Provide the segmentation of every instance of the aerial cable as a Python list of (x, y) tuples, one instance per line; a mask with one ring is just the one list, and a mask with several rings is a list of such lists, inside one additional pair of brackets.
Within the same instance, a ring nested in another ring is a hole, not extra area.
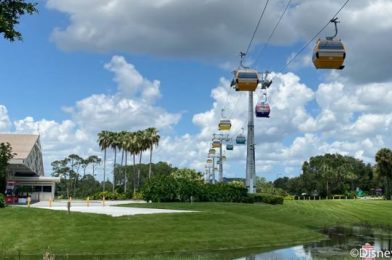
[(313, 36), (313, 38), (308, 41), (293, 57), (284, 65), (280, 71), (281, 73), (285, 71), (287, 69), (288, 65), (302, 53), (319, 35), (322, 31), (324, 31), (326, 27), (330, 24), (330, 22), (334, 20), (339, 13), (340, 13), (350, 0), (346, 0), (346, 1), (341, 7), (335, 14), (318, 33)]
[(269, 0), (267, 0), (263, 9), (260, 16), (255, 28), (255, 29), (252, 36), (245, 53), (241, 53), (241, 59), (242, 58), (243, 58), (242, 56), (246, 56), (248, 53), (250, 49), (254, 39), (259, 27), (261, 21), (264, 15), (264, 14), (269, 2)]
[[(247, 47), (246, 52), (241, 52), (240, 55), (241, 56), (240, 65), (242, 67), (246, 67), (243, 65), (243, 61), (246, 56), (248, 53), (251, 47), (256, 34), (260, 25), (262, 19), (265, 13), (267, 7), (269, 3), (269, 0), (267, 0), (263, 8), (257, 23), (254, 31)], [(238, 97), (236, 101), (236, 105), (238, 103), (239, 97)], [(230, 116), (232, 115), (233, 111), (231, 111)], [(228, 99), (227, 100), (228, 102)]]
[(267, 40), (263, 47), (259, 52), (254, 63), (257, 64), (258, 61), (261, 56), (262, 56), (263, 52), (268, 46), (271, 39), (274, 34), (282, 19), (286, 13), (290, 4), (292, 0), (288, 0), (288, 1), (276, 24), (275, 25)]

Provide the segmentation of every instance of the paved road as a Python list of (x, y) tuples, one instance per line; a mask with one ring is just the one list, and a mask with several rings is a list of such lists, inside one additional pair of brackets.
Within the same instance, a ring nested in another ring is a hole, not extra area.
[[(109, 215), (115, 217), (143, 214), (171, 213), (185, 213), (194, 212), (196, 211), (180, 210), (154, 209), (146, 208), (120, 207), (116, 207), (116, 205), (126, 204), (133, 203), (147, 203), (143, 201), (132, 200), (116, 201), (105, 201), (105, 205), (102, 204), (102, 201), (90, 201), (89, 205), (87, 205), (86, 201), (76, 200), (71, 202), (71, 212), (93, 213), (98, 214), (102, 214)], [(59, 201), (54, 201), (49, 208), (49, 202), (42, 201), (37, 203), (32, 204), (31, 207), (36, 208), (48, 209), (53, 210), (58, 210), (67, 211), (67, 200), (61, 200)]]

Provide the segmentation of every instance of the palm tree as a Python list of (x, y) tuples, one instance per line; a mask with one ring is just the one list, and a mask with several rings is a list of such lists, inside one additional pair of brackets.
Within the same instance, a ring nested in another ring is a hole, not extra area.
[(158, 135), (158, 130), (155, 128), (148, 128), (146, 130), (149, 140), (148, 140), (149, 142), (148, 143), (150, 151), (149, 172), (149, 179), (151, 178), (152, 168), (152, 159), (153, 147), (159, 145), (160, 137), (159, 133)]
[(101, 149), (102, 150), (104, 151), (104, 166), (103, 173), (104, 171), (103, 182), (103, 191), (105, 191), (106, 175), (106, 151), (110, 146), (110, 135), (111, 135), (109, 131), (100, 131), (102, 132), (98, 133), (98, 142)]
[(147, 150), (149, 147), (149, 141), (148, 136), (146, 130), (142, 131), (137, 131), (136, 136), (137, 136), (136, 141), (137, 139), (137, 149), (139, 156), (139, 164), (137, 172), (137, 187), (139, 190), (140, 182), (140, 176), (141, 166), (142, 156), (143, 152)]
[(118, 148), (120, 144), (119, 137), (119, 133), (113, 132), (111, 132), (110, 135), (110, 146), (113, 150), (114, 148), (114, 155), (113, 172), (113, 193), (115, 189), (115, 169), (116, 165), (117, 149)]
[[(119, 134), (119, 149), (122, 153), (121, 167), (122, 166), (127, 165), (127, 153), (128, 155), (127, 147), (128, 137), (127, 139), (128, 132), (124, 131), (121, 131)], [(127, 178), (126, 169), (123, 167), (121, 168), (124, 174), (124, 192), (126, 192), (126, 186)], [(125, 163), (124, 160), (124, 155), (125, 157)]]
[(127, 149), (127, 151), (132, 155), (133, 159), (133, 172), (134, 170), (133, 177), (133, 191), (135, 194), (136, 190), (136, 155), (140, 152), (138, 151), (137, 138), (137, 134), (134, 132), (128, 132), (127, 135), (126, 140), (127, 138), (127, 145), (126, 143)]

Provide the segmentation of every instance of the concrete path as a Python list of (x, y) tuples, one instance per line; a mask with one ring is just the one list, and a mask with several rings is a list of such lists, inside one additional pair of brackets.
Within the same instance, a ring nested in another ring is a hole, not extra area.
[[(143, 201), (128, 200), (122, 201), (105, 201), (105, 206), (103, 206), (101, 201), (90, 201), (89, 207), (85, 201), (76, 200), (71, 202), (71, 212), (93, 213), (98, 214), (102, 214), (109, 215), (115, 217), (134, 215), (143, 214), (171, 213), (183, 213), (194, 212), (196, 211), (182, 210), (154, 209), (148, 208), (121, 207), (116, 207), (116, 205), (126, 204), (133, 203), (146, 203)], [(67, 201), (63, 200), (53, 202), (51, 207), (49, 207), (49, 202), (44, 202), (42, 201), (31, 205), (32, 208), (40, 208), (45, 209), (67, 211)]]

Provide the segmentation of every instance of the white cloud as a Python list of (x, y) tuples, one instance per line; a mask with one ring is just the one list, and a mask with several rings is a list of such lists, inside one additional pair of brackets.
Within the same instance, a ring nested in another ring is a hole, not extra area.
[[(354, 156), (367, 162), (374, 162), (374, 156), (379, 148), (392, 146), (392, 137), (390, 136), (392, 119), (390, 108), (391, 83), (355, 85), (347, 82), (342, 83), (335, 78), (330, 82), (320, 84), (315, 92), (305, 85), (301, 83), (299, 77), (291, 73), (285, 74), (273, 74), (273, 84), (269, 91), (271, 114), (269, 119), (255, 119), (256, 155), (256, 166), (258, 175), (272, 173), (279, 167), (283, 167), (287, 172), (299, 174), (303, 161), (312, 156), (327, 153), (340, 153), (346, 155)], [(225, 108), (230, 115), (233, 125), (232, 137), (238, 134), (241, 127), (246, 126), (247, 118), (247, 95), (229, 89), (229, 80), (221, 79), (219, 85), (211, 91), (214, 101), (210, 110), (194, 115), (193, 121), (200, 129), (199, 137), (206, 142), (210, 141), (213, 132), (217, 132), (217, 127), (220, 117), (220, 109)], [(234, 151), (228, 152), (228, 174), (243, 173), (245, 165), (246, 147), (235, 146)], [(318, 109), (314, 115), (309, 114), (307, 106), (310, 102), (314, 102)], [(205, 155), (209, 148), (205, 148)]]
[[(271, 117), (267, 119), (255, 118), (256, 166), (258, 175), (275, 176), (277, 168), (291, 175), (299, 173), (302, 162), (312, 156), (325, 153), (338, 153), (354, 156), (368, 162), (373, 162), (374, 155), (381, 147), (392, 146), (391, 128), (392, 124), (392, 116), (390, 112), (391, 83), (377, 83), (357, 85), (340, 81), (336, 78), (329, 82), (320, 84), (315, 92), (303, 83), (298, 76), (292, 73), (282, 74), (272, 73), (273, 83), (268, 92), (271, 106)], [(213, 133), (218, 133), (218, 124), (221, 114), (221, 108), (225, 109), (225, 116), (231, 119), (233, 126), (230, 135), (234, 139), (241, 131), (241, 127), (247, 127), (248, 93), (237, 92), (230, 88), (230, 79), (220, 78), (218, 85), (210, 92), (213, 102), (210, 109), (193, 115), (193, 124), (200, 129), (196, 134), (186, 134), (179, 136), (170, 136), (166, 130), (171, 130), (179, 121), (182, 115), (170, 113), (154, 103), (160, 95), (158, 81), (146, 79), (130, 64), (121, 56), (114, 56), (105, 68), (114, 73), (114, 80), (117, 85), (117, 92), (112, 95), (98, 94), (92, 95), (76, 102), (74, 106), (66, 108), (69, 118), (61, 122), (45, 119), (35, 120), (31, 117), (13, 121), (16, 132), (40, 132), (46, 160), (46, 171), (50, 172), (49, 163), (56, 159), (60, 159), (72, 153), (77, 153), (83, 156), (100, 153), (96, 142), (97, 132), (105, 129), (114, 131), (123, 130), (131, 131), (153, 126), (161, 130), (161, 141), (154, 153), (154, 160), (166, 161), (180, 167), (193, 167), (203, 172)], [(228, 159), (224, 164), (225, 176), (244, 177), (245, 167), (246, 146), (235, 145), (233, 151), (224, 151)], [(310, 102), (314, 102), (320, 108), (316, 113), (310, 114), (307, 107)], [(0, 116), (9, 121), (6, 108), (0, 106)], [(155, 94), (146, 99), (150, 90)], [(253, 100), (255, 105), (258, 99), (257, 93)]]
[[(64, 111), (69, 114), (70, 118), (61, 122), (44, 119), (36, 120), (32, 117), (27, 117), (13, 122), (16, 132), (21, 133), (40, 133), (44, 154), (46, 172), (50, 172), (50, 162), (63, 158), (70, 154), (74, 153), (84, 156), (100, 153), (97, 143), (97, 133), (103, 130), (121, 131), (120, 130), (134, 131), (150, 127), (155, 127), (162, 132), (166, 132), (176, 125), (181, 118), (181, 114), (177, 113), (169, 113), (165, 109), (155, 105), (156, 99), (160, 97), (159, 87), (160, 83), (156, 80), (152, 81), (146, 79), (137, 71), (133, 65), (129, 63), (122, 56), (113, 56), (110, 62), (104, 67), (114, 73), (114, 80), (117, 84), (117, 91), (114, 95), (96, 94), (92, 95), (76, 102), (74, 106), (65, 108)], [(1, 106), (0, 109), (0, 115), (5, 112), (4, 116), (0, 116), (6, 122), (7, 120), (6, 108)]]
[(156, 80), (152, 82), (145, 78), (135, 69), (134, 65), (127, 63), (124, 57), (120, 56), (113, 56), (109, 63), (105, 64), (105, 68), (114, 73), (115, 75), (114, 80), (118, 85), (118, 95), (129, 97), (136, 97), (140, 96), (150, 102), (154, 101), (160, 97), (160, 82)]
[(87, 133), (85, 133), (83, 129), (78, 129), (79, 126), (70, 120), (65, 120), (62, 122), (57, 122), (53, 120), (49, 120), (43, 119), (39, 120), (35, 120), (31, 117), (27, 117), (23, 119), (14, 121), (15, 131), (17, 133), (21, 133), (40, 134), (41, 143), (43, 151), (44, 166), (46, 174), (50, 174), (51, 170), (50, 164), (52, 161), (62, 159), (69, 155), (74, 153), (83, 156), (87, 156), (89, 152), (92, 152), (95, 147), (94, 140), (89, 139)]
[(171, 127), (178, 122), (180, 118), (180, 114), (171, 114), (167, 112), (162, 108), (156, 107), (151, 104), (143, 102), (143, 100), (133, 98), (133, 99), (124, 98), (119, 95), (110, 96), (102, 94), (91, 96), (76, 102), (75, 106), (67, 110), (70, 113), (72, 120), (80, 126), (89, 131), (99, 131), (104, 129), (111, 130), (136, 130), (147, 126), (156, 127), (160, 129), (166, 129)]
[[(161, 1), (120, 1), (112, 0), (100, 1), (48, 0), (47, 7), (69, 15), (69, 24), (63, 28), (56, 28), (52, 34), (52, 39), (60, 48), (68, 50), (121, 51), (158, 56), (179, 57), (214, 60), (222, 64), (229, 64), (238, 58), (238, 53), (244, 50), (251, 34), (264, 2), (250, 0), (245, 3), (236, 0), (228, 4), (225, 0), (203, 1), (183, 1), (179, 0)], [(390, 79), (389, 66), (392, 53), (390, 43), (392, 39), (390, 32), (392, 28), (392, 2), (386, 0), (351, 1), (340, 13), (339, 36), (347, 47), (346, 69), (337, 73), (356, 82), (384, 81)], [(271, 40), (270, 45), (284, 46), (305, 43), (318, 32), (343, 4), (338, 1), (305, 1), (293, 1), (293, 2)], [(270, 1), (258, 32), (253, 45), (262, 47), (287, 2), (283, 1)], [(310, 48), (293, 62), (293, 67), (310, 65)], [(332, 24), (318, 36), (323, 37), (334, 33)], [(255, 60), (258, 54), (257, 50), (248, 57)]]
[(8, 117), (8, 112), (7, 108), (3, 105), (0, 105), (0, 131), (5, 131), (9, 130), (10, 124), (9, 115)]

